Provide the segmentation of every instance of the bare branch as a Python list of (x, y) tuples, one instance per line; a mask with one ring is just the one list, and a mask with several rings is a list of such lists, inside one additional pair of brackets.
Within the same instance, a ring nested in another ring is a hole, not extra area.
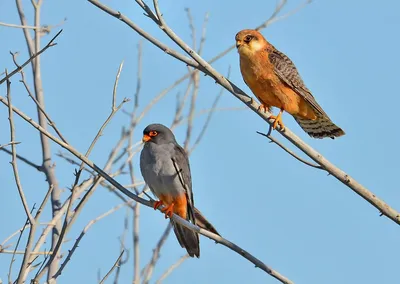
[(305, 160), (286, 147), (278, 140), (271, 135), (272, 128), (271, 125), (267, 134), (257, 131), (257, 133), (268, 138), (268, 140), (269, 138), (271, 143), (274, 143), (284, 150), (286, 152), (299, 161), (309, 166), (319, 169), (324, 170), (321, 166), (318, 165)]
[(2, 149), (3, 148), (14, 144), (15, 145), (20, 144), (20, 142), (16, 142), (12, 141), (11, 142), (1, 145), (0, 144), (0, 149)]
[(177, 98), (177, 104), (176, 111), (174, 117), (174, 118), (170, 127), (172, 131), (176, 126), (177, 126), (182, 119), (182, 112), (186, 103), (187, 99), (189, 96), (191, 88), (193, 85), (193, 80), (189, 80), (185, 93), (182, 99), (179, 99), (178, 95)]
[[(13, 254), (18, 255), (16, 254), (23, 255), (27, 252), (23, 251), (18, 251), (12, 250), (14, 251), (3, 249), (0, 248), (0, 253), (9, 254)], [(53, 253), (51, 251), (45, 252), (47, 251), (42, 252), (38, 251), (40, 252), (32, 252), (31, 255), (49, 255)]]
[(166, 278), (177, 268), (187, 259), (189, 258), (189, 255), (187, 254), (183, 256), (182, 256), (179, 260), (168, 268), (155, 283), (157, 284), (161, 284), (164, 279)]
[[(217, 96), (216, 97), (213, 103), (210, 111), (205, 122), (201, 131), (194, 143), (192, 147), (188, 152), (189, 154), (193, 152), (196, 147), (197, 147), (204, 135), (207, 129), (212, 117), (215, 112), (217, 105), (223, 93), (224, 89), (225, 88), (221, 88), (221, 90)], [(230, 72), (231, 68), (229, 66), (227, 78), (231, 77), (230, 76)]]
[(127, 209), (124, 221), (124, 227), (123, 232), (120, 238), (120, 250), (121, 252), (125, 251), (127, 252), (126, 255), (125, 260), (120, 259), (119, 263), (117, 265), (114, 282), (114, 284), (118, 284), (119, 276), (121, 268), (121, 266), (127, 263), (129, 259), (129, 254), (128, 256), (129, 251), (126, 251), (125, 244), (125, 238), (127, 234), (128, 230), (128, 226), (129, 212)]
[(202, 54), (202, 49), (203, 51), (204, 44), (206, 40), (206, 33), (208, 21), (209, 15), (208, 11), (205, 15), (203, 23), (202, 31), (202, 35), (200, 41), (198, 52), (200, 54)]
[[(24, 86), (27, 92), (29, 97), (33, 100), (37, 107), (47, 119), (49, 124), (55, 131), (60, 138), (66, 143), (68, 143), (56, 126), (55, 122), (51, 120), (50, 116), (47, 113), (40, 104), (37, 99), (33, 96), (31, 91), (30, 91), (29, 87), (26, 82), (24, 72), (21, 68), (20, 72), (21, 76), (21, 80), (20, 81)], [(20, 67), (16, 61), (16, 57), (17, 53), (15, 53), (9, 52), (12, 56), (14, 64), (18, 67)]]
[(48, 190), (38, 210), (35, 217), (36, 222), (39, 222), (40, 217), (49, 198), (54, 188), (54, 186), (52, 185), (50, 185)]
[[(57, 239), (57, 241), (53, 246), (52, 244), (53, 253), (50, 257), (43, 269), (37, 274), (34, 280), (39, 281), (50, 267), (52, 263), (57, 256), (61, 248), (61, 247), (63, 240), (68, 228), (69, 222), (73, 215), (73, 213), (71, 210), (73, 202), (74, 202), (78, 195), (77, 193), (78, 193), (77, 189), (81, 171), (76, 171), (75, 174), (75, 181), (71, 191), (72, 191), (71, 197), (67, 207), (66, 214), (61, 230)], [(52, 273), (51, 277), (49, 277), (48, 281), (50, 281), (50, 279), (54, 277), (54, 273)]]
[[(35, 220), (31, 214), (30, 211), (22, 186), (20, 181), (16, 155), (16, 147), (15, 143), (11, 143), (12, 153), (12, 159), (11, 164), (13, 169), (15, 182), (17, 186), (18, 192), (26, 215), (30, 223), (31, 224), (35, 224)], [(10, 89), (11, 83), (8, 79), (7, 82), (7, 97), (9, 113), (10, 140), (11, 141), (15, 141), (15, 129), (13, 115), (13, 109), (11, 99), (11, 91)], [(6, 72), (6, 77), (7, 75), (7, 70)]]
[[(38, 165), (31, 161), (23, 157), (18, 154), (16, 155), (17, 159), (34, 168), (40, 172), (42, 172), (43, 171), (42, 166)], [(1, 150), (11, 155), (12, 155), (12, 151), (9, 150), (5, 148), (0, 148), (0, 150)]]
[(0, 26), (2, 26), (14, 28), (29, 29), (34, 30), (38, 30), (43, 34), (49, 34), (53, 28), (58, 27), (62, 25), (66, 22), (67, 19), (65, 17), (61, 22), (55, 25), (45, 25), (38, 27), (37, 26), (21, 25), (6, 23), (0, 22)]
[[(75, 251), (77, 249), (80, 242), (84, 236), (90, 228), (93, 225), (102, 219), (106, 217), (115, 212), (127, 204), (123, 203), (116, 206), (92, 220), (85, 226), (81, 233), (76, 240), (72, 248), (69, 252), (65, 259), (65, 260), (61, 265), (59, 269), (54, 275), (52, 278), (55, 279), (60, 275), (67, 264), (71, 259), (71, 258)], [(36, 282), (40, 279), (40, 274), (35, 277)]]
[(139, 230), (140, 226), (139, 225), (140, 209), (140, 205), (141, 204), (137, 203), (134, 205), (133, 226), (133, 239), (134, 259), (134, 279), (133, 283), (135, 284), (139, 284), (140, 280), (140, 261)]
[(109, 271), (100, 282), (100, 284), (104, 283), (104, 282), (111, 274), (114, 269), (118, 266), (124, 252), (125, 251), (122, 251), (112, 267)]
[[(20, 242), (22, 236), (24, 231), (29, 225), (29, 218), (27, 218), (23, 227), (23, 228), (18, 231), (19, 232), (19, 236), (14, 250), (13, 253), (12, 258), (10, 262), (8, 277), (9, 279), (9, 283), (12, 283), (11, 279), (12, 267), (13, 264), (15, 260), (15, 255)], [(2, 242), (5, 243), (6, 241)], [(24, 257), (26, 254), (25, 252)]]
[(160, 257), (160, 252), (171, 231), (172, 227), (171, 223), (168, 223), (168, 224), (164, 232), (161, 236), (155, 248), (153, 249), (153, 253), (150, 261), (143, 269), (141, 274), (143, 275), (143, 282), (144, 284), (148, 284), (152, 276), (155, 266), (157, 262)]
[(0, 85), (17, 73), (19, 72), (27, 65), (38, 56), (49, 48), (56, 45), (58, 43), (54, 43), (54, 40), (61, 34), (62, 30), (60, 30), (49, 42), (47, 45), (38, 52), (34, 54), (26, 61), (20, 66), (15, 69), (10, 73), (0, 80)]
[(192, 48), (195, 49), (196, 49), (196, 30), (193, 23), (193, 18), (192, 16), (189, 8), (185, 8), (185, 10), (187, 14), (189, 25), (190, 31), (191, 29), (192, 44)]
[(44, 29), (43, 27), (27, 26), (20, 25), (7, 23), (1, 22), (0, 21), (0, 26), (10, 27), (15, 28), (32, 29), (32, 30), (39, 29)]
[(138, 44), (138, 63), (137, 78), (136, 89), (134, 97), (134, 108), (132, 116), (134, 117), (136, 113), (136, 111), (139, 106), (139, 96), (141, 88), (142, 74), (142, 56), (143, 42), (141, 39)]
[[(122, 102), (116, 107), (116, 102), (115, 104), (116, 99), (117, 89), (118, 84), (121, 71), (123, 66), (123, 62), (121, 62), (116, 77), (113, 90), (112, 103), (112, 110), (110, 114), (106, 120), (100, 128), (97, 134), (93, 140), (90, 146), (85, 155), (88, 158), (94, 146), (102, 134), (105, 128), (119, 109), (123, 106), (123, 104), (129, 101), (129, 99), (128, 98), (124, 98)], [(79, 171), (83, 170), (84, 164), (82, 161)]]

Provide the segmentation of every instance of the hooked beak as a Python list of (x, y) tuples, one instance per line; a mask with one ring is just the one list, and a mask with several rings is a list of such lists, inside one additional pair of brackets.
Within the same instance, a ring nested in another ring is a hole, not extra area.
[(241, 45), (241, 41), (236, 41), (236, 47), (238, 50)]
[(151, 138), (149, 135), (145, 134), (144, 133), (142, 140), (143, 143), (147, 142), (152, 139)]

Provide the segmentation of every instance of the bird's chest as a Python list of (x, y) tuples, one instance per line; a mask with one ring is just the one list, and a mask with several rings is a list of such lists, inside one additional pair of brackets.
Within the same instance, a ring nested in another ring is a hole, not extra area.
[(264, 104), (270, 106), (280, 107), (281, 103), (279, 91), (279, 77), (278, 79), (271, 65), (269, 64), (261, 64), (257, 62), (253, 62), (245, 59), (241, 59), (240, 64), (241, 72), (244, 80), (256, 97)]
[(143, 176), (146, 183), (154, 194), (159, 197), (161, 195), (178, 195), (183, 190), (178, 176), (176, 170), (172, 161), (172, 157), (169, 153), (169, 151), (163, 151), (159, 153), (156, 151), (149, 151), (149, 149), (145, 149), (142, 151), (141, 164), (141, 171)]

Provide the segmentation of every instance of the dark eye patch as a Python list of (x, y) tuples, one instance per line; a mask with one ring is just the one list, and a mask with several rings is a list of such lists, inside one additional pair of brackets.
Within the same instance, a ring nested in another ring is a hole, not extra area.
[(249, 43), (254, 37), (251, 35), (247, 35), (244, 40), (244, 42)]

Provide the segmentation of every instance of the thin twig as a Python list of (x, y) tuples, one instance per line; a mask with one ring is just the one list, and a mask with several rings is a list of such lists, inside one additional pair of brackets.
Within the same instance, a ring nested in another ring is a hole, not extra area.
[(183, 256), (182, 256), (179, 260), (168, 268), (155, 283), (157, 284), (161, 284), (164, 279), (166, 278), (177, 268), (187, 259), (189, 258), (189, 255), (187, 254)]
[(269, 138), (271, 143), (274, 143), (284, 150), (286, 152), (299, 161), (309, 166), (319, 169), (324, 170), (322, 167), (314, 163), (312, 163), (302, 158), (289, 149), (280, 142), (276, 138), (271, 135), (271, 131), (272, 127), (270, 125), (270, 128), (267, 134), (257, 131), (255, 132), (257, 133), (268, 138), (268, 140)]
[[(15, 255), (19, 254), (22, 255), (26, 253), (25, 251), (20, 251), (10, 250), (2, 249), (1, 248), (0, 253), (9, 254), (17, 254)], [(53, 253), (50, 251), (40, 252), (41, 251), (37, 252), (32, 252), (31, 255), (49, 255)]]
[(11, 142), (1, 145), (0, 144), (0, 149), (2, 149), (3, 148), (14, 144), (15, 145), (20, 144), (20, 142), (16, 142), (12, 141)]
[[(116, 105), (116, 101), (117, 89), (120, 75), (122, 70), (123, 64), (124, 62), (122, 61), (118, 69), (118, 70), (115, 81), (113, 90), (112, 103), (112, 109), (110, 114), (106, 120), (100, 128), (97, 134), (93, 140), (90, 146), (85, 155), (88, 158), (94, 146), (102, 134), (105, 128), (119, 109), (123, 106), (123, 104), (129, 101), (129, 99), (128, 98), (124, 98), (122, 102), (117, 106)], [(81, 171), (83, 169), (84, 163), (82, 162), (79, 170)]]
[(196, 30), (193, 23), (193, 18), (191, 14), (190, 8), (185, 8), (186, 13), (188, 18), (189, 25), (190, 31), (191, 29), (192, 44), (192, 48), (195, 49), (196, 49)]
[[(9, 283), (12, 283), (11, 279), (12, 267), (13, 264), (15, 260), (15, 255), (20, 242), (22, 237), (23, 233), (27, 226), (31, 226), (29, 224), (29, 219), (27, 218), (23, 227), (23, 228), (19, 230), (19, 236), (15, 247), (13, 253), (10, 263), (9, 268), (8, 279), (9, 277)], [(24, 256), (26, 254), (25, 252)]]
[(125, 243), (125, 238), (128, 232), (128, 226), (129, 212), (128, 208), (127, 208), (124, 221), (124, 228), (122, 234), (120, 238), (120, 250), (121, 252), (125, 251), (127, 252), (126, 255), (125, 260), (120, 259), (120, 260), (117, 266), (115, 274), (114, 284), (118, 284), (119, 277), (121, 268), (121, 266), (127, 263), (129, 259), (129, 254), (128, 256), (129, 251), (126, 250)]
[[(13, 170), (15, 182), (17, 186), (18, 192), (26, 215), (30, 223), (31, 224), (35, 224), (35, 220), (31, 214), (22, 186), (20, 181), (18, 168), (16, 155), (16, 144), (11, 142), (12, 154), (12, 159), (11, 163)], [(11, 82), (7, 79), (7, 95), (9, 120), (10, 134), (10, 141), (15, 141), (15, 130), (13, 114), (13, 110), (11, 96)], [(7, 70), (6, 75), (7, 77)]]
[(32, 30), (39, 29), (46, 29), (43, 27), (27, 26), (20, 25), (8, 23), (0, 22), (0, 26), (10, 27), (15, 28), (32, 29)]
[(134, 107), (132, 116), (135, 117), (137, 109), (138, 109), (139, 105), (139, 96), (141, 88), (142, 80), (142, 58), (143, 42), (141, 39), (138, 44), (138, 64), (136, 85), (136, 89), (134, 97)]
[(0, 80), (0, 85), (17, 73), (19, 72), (34, 59), (49, 48), (58, 44), (53, 41), (60, 35), (63, 30), (61, 29), (49, 42), (47, 45), (38, 52), (34, 54), (26, 61), (20, 66), (15, 69), (10, 73)]
[[(57, 242), (52, 246), (53, 252), (53, 253), (49, 258), (46, 264), (42, 270), (38, 273), (34, 280), (35, 281), (39, 281), (50, 267), (55, 258), (58, 254), (61, 248), (65, 234), (66, 234), (69, 222), (73, 215), (73, 213), (71, 209), (73, 203), (76, 199), (78, 195), (78, 193), (77, 189), (79, 180), (81, 173), (82, 172), (77, 170), (75, 173), (75, 179), (74, 184), (71, 191), (72, 191), (70, 201), (67, 207), (66, 214)], [(49, 282), (51, 278), (55, 278), (55, 273), (52, 273), (51, 277), (47, 277)]]
[(166, 228), (158, 241), (156, 246), (153, 250), (153, 253), (149, 263), (144, 267), (141, 274), (143, 275), (143, 284), (148, 284), (152, 276), (155, 267), (157, 262), (160, 257), (160, 252), (171, 231), (172, 227), (171, 223), (168, 223), (168, 224)]
[[(23, 69), (21, 69), (20, 72), (21, 76), (21, 80), (20, 81), (24, 86), (27, 92), (29, 97), (33, 100), (39, 110), (41, 111), (48, 121), (49, 125), (53, 128), (59, 137), (66, 143), (68, 143), (56, 126), (55, 122), (54, 122), (43, 108), (37, 99), (35, 98), (30, 90), (29, 86), (27, 84), (25, 79), (25, 75)], [(11, 53), (14, 64), (18, 67), (20, 67), (16, 61), (16, 57), (17, 53), (15, 53), (10, 52), (10, 55)]]
[[(106, 217), (115, 212), (127, 204), (123, 203), (116, 206), (92, 220), (86, 225), (76, 240), (74, 244), (70, 250), (69, 251), (64, 261), (61, 265), (58, 271), (54, 274), (53, 278), (55, 279), (61, 274), (63, 270), (71, 259), (71, 258), (75, 251), (78, 247), (81, 240), (91, 227), (93, 225), (102, 219)], [(40, 275), (39, 275), (35, 277), (35, 281), (36, 280), (40, 279)]]
[(109, 271), (100, 282), (99, 284), (100, 284), (104, 283), (106, 279), (110, 276), (113, 270), (118, 266), (124, 252), (125, 251), (122, 251), (117, 259), (114, 264)]
[(174, 117), (174, 118), (170, 127), (172, 131), (176, 126), (177, 126), (182, 119), (182, 112), (186, 103), (188, 96), (189, 98), (190, 91), (193, 85), (193, 80), (189, 80), (184, 95), (182, 99), (179, 99), (179, 96), (177, 96), (177, 104), (176, 111)]
[(202, 34), (201, 37), (198, 52), (200, 54), (202, 54), (203, 49), (206, 39), (207, 24), (208, 24), (209, 13), (207, 12), (204, 17), (202, 30)]
[[(16, 155), (17, 159), (34, 168), (40, 172), (43, 172), (43, 170), (42, 166), (38, 165), (31, 161), (23, 157), (18, 154)], [(12, 151), (9, 150), (5, 148), (2, 148), (1, 150), (11, 155), (12, 155)]]
[(34, 30), (38, 30), (43, 34), (49, 34), (53, 28), (58, 27), (62, 25), (66, 22), (67, 19), (65, 17), (61, 22), (55, 25), (45, 25), (38, 27), (37, 26), (21, 25), (8, 23), (0, 22), (0, 26), (2, 26), (14, 28), (29, 29)]
[[(189, 155), (191, 153), (192, 153), (199, 144), (205, 133), (207, 129), (212, 117), (215, 112), (217, 105), (219, 101), (222, 96), (223, 92), (226, 89), (222, 88), (221, 89), (219, 93), (216, 97), (213, 103), (210, 111), (208, 115), (200, 133), (195, 141), (192, 146), (190, 150), (188, 150)], [(229, 66), (227, 78), (231, 77), (230, 76), (230, 72), (231, 68)]]
[(134, 259), (134, 279), (133, 283), (135, 284), (139, 284), (140, 280), (140, 244), (139, 233), (140, 223), (139, 225), (140, 217), (140, 204), (136, 202), (134, 206), (133, 225), (133, 234), (132, 232), (133, 238)]
[[(35, 252), (39, 251), (41, 247), (44, 243), (48, 234), (50, 233), (55, 226), (59, 223), (61, 219), (68, 207), (70, 203), (72, 197), (72, 193), (64, 202), (63, 205), (60, 206), (58, 211), (53, 215), (53, 219), (48, 223), (46, 227), (37, 241), (33, 250), (33, 252)], [(78, 196), (83, 192), (90, 186), (94, 183), (94, 179), (93, 177), (88, 179), (83, 182), (76, 188), (76, 192)], [(32, 263), (32, 260), (30, 260), (30, 263)], [(59, 235), (59, 230), (58, 233)]]

